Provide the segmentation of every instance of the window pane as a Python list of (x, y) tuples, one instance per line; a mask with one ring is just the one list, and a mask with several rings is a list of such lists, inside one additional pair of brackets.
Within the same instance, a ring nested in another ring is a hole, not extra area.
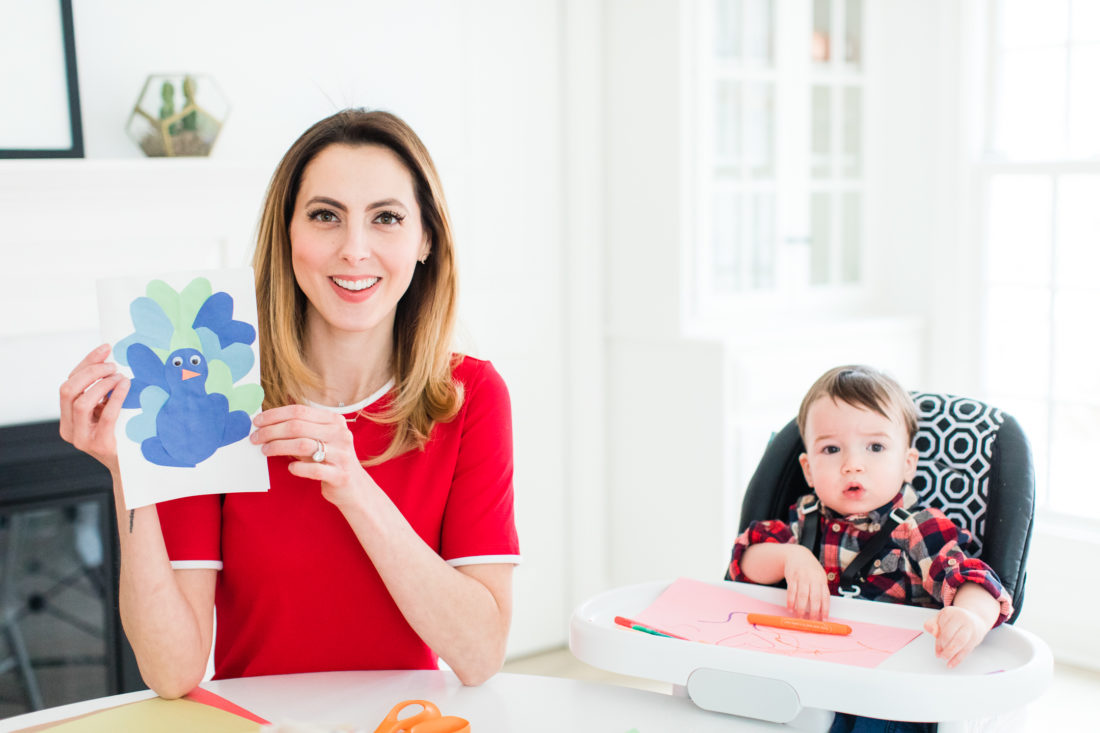
[(827, 63), (831, 57), (831, 48), (830, 50), (832, 32), (831, 23), (831, 2), (827, 0), (814, 0), (813, 9), (813, 25), (811, 41), (811, 60), (816, 63)]
[(719, 191), (715, 194), (713, 204), (713, 235), (711, 261), (711, 270), (713, 274), (715, 288), (720, 292), (732, 292), (742, 289), (742, 285), (738, 280), (739, 267), (738, 254), (741, 248), (740, 231), (742, 197), (738, 195), (733, 195)]
[(712, 266), (715, 288), (720, 291), (731, 292), (774, 287), (776, 278), (775, 253), (775, 194), (752, 194), (720, 192), (715, 195), (712, 253)]
[(997, 176), (990, 181), (987, 221), (988, 231), (988, 246), (986, 254), (986, 274), (991, 282), (1009, 282), (1035, 284), (1049, 283), (1051, 235), (1051, 183), (1047, 178), (1039, 176)]
[(826, 86), (813, 86), (811, 93), (811, 173), (813, 178), (826, 178), (831, 176), (831, 129), (832, 125), (831, 104), (831, 89)]
[(858, 282), (860, 275), (860, 263), (862, 231), (861, 219), (862, 207), (862, 195), (855, 192), (849, 192), (842, 195), (842, 229), (841, 233), (842, 249), (841, 276), (842, 281), (846, 283)]
[(862, 51), (862, 0), (847, 0), (845, 8), (845, 31), (846, 35), (844, 59), (846, 63), (857, 66), (861, 63)]
[(719, 81), (717, 84), (715, 106), (715, 167), (718, 172), (740, 177), (741, 157), (740, 102), (740, 83), (732, 81)]
[(861, 151), (862, 125), (862, 90), (857, 87), (845, 87), (843, 91), (844, 109), (843, 130), (843, 147), (841, 175), (850, 178), (861, 176), (862, 168)]
[(746, 161), (749, 177), (758, 179), (774, 177), (772, 133), (775, 128), (774, 101), (774, 93), (773, 84), (766, 83), (746, 83), (745, 88), (745, 117), (744, 124), (746, 135), (743, 148), (746, 153)]
[(1100, 339), (1095, 338), (1097, 318), (1100, 313), (1100, 290), (1072, 290), (1056, 292), (1054, 302), (1053, 398), (1068, 401), (1087, 402), (1100, 407)]
[(1070, 51), (1070, 63), (1069, 144), (1070, 154), (1075, 157), (1090, 157), (1100, 152), (1100, 96), (1097, 92), (1100, 88), (1100, 43), (1073, 47)]
[(816, 193), (811, 196), (811, 242), (810, 283), (814, 285), (826, 284), (830, 281), (831, 219), (831, 204), (832, 196), (827, 193)]
[(987, 289), (984, 373), (984, 383), (989, 391), (1025, 397), (1044, 398), (1047, 391), (1050, 369), (1050, 293), (1048, 289), (1035, 287), (992, 286)]
[(1100, 41), (1100, 4), (1093, 0), (1073, 0), (1071, 7), (1071, 41), (1076, 42), (1093, 42)]
[(714, 10), (715, 34), (715, 51), (718, 58), (725, 61), (732, 61), (739, 60), (742, 54), (741, 39), (741, 0), (715, 0)]
[(1004, 52), (1000, 57), (996, 82), (997, 106), (993, 120), (994, 131), (993, 147), (996, 152), (1012, 159), (1028, 159), (1058, 157), (1065, 148), (1066, 74), (1066, 49), (1045, 47)]
[(1000, 20), (999, 33), (1000, 46), (1007, 48), (1016, 48), (1065, 43), (1068, 30), (1068, 0), (1044, 0), (1040, 3), (1033, 0), (1000, 0), (998, 7)]
[(749, 202), (749, 208), (747, 220), (748, 230), (746, 239), (752, 244), (752, 287), (768, 289), (775, 287), (777, 277), (775, 257), (776, 246), (775, 211), (775, 196), (771, 194), (755, 194), (747, 197)]
[(748, 61), (769, 66), (773, 66), (773, 43), (774, 13), (772, 0), (747, 0), (745, 8), (746, 13), (745, 22), (746, 37), (745, 42), (745, 54)]
[(1058, 210), (1057, 281), (1060, 286), (1095, 286), (1100, 268), (1100, 176), (1065, 176), (1059, 179), (1058, 198)]
[(1053, 410), (1050, 447), (1050, 503), (1051, 509), (1086, 518), (1100, 518), (1100, 502), (1096, 501), (1096, 484), (1091, 479), (1095, 472), (1095, 457), (1096, 447), (1100, 442), (1100, 407), (1056, 403)]

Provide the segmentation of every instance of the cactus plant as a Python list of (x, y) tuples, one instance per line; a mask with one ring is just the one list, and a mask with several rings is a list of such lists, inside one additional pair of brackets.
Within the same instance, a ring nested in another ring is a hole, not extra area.
[(183, 130), (192, 132), (197, 130), (197, 122), (198, 110), (195, 97), (196, 84), (194, 78), (190, 76), (185, 76), (182, 87), (185, 100), (184, 110), (190, 109), (181, 120)]
[[(187, 74), (155, 74), (148, 77), (127, 124), (127, 132), (148, 156), (208, 156), (228, 112), (228, 104), (214, 81), (207, 76)], [(202, 97), (200, 102), (200, 85)]]
[[(159, 119), (166, 120), (175, 114), (175, 109), (174, 102), (175, 92), (174, 85), (169, 81), (165, 81), (161, 87), (161, 106), (159, 112)], [(169, 134), (173, 135), (177, 134), (177, 124), (169, 123)]]

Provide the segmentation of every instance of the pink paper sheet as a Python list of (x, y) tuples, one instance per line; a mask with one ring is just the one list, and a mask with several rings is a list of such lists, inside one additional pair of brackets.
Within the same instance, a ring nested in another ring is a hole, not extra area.
[(785, 607), (759, 600), (733, 590), (690, 579), (680, 578), (670, 585), (636, 620), (657, 629), (686, 637), (692, 640), (740, 649), (747, 649), (794, 657), (873, 668), (921, 634), (920, 630), (829, 618), (852, 627), (851, 635), (841, 636), (788, 630), (748, 624), (747, 613), (792, 616)]

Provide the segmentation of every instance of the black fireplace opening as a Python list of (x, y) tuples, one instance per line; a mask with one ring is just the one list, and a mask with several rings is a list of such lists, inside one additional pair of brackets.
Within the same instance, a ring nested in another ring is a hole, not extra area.
[(123, 633), (118, 612), (118, 538), (109, 471), (94, 459), (60, 439), (57, 421), (0, 426), (0, 718), (48, 707), (145, 688), (132, 653)]

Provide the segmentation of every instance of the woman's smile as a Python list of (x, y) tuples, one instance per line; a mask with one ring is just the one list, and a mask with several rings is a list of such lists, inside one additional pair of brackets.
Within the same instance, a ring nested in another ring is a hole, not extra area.
[(333, 285), (334, 289), (341, 298), (348, 302), (355, 303), (363, 302), (368, 299), (376, 292), (375, 285), (380, 282), (382, 278), (376, 276), (359, 278), (349, 278), (333, 276), (329, 278)]

